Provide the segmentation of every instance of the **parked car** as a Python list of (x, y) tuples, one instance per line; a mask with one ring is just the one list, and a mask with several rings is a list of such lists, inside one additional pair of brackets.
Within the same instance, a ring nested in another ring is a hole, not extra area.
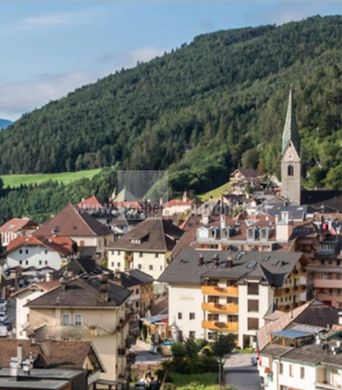
[(4, 312), (0, 312), (0, 322), (1, 322), (7, 321), (8, 317), (7, 319), (7, 314)]
[(252, 356), (250, 362), (251, 360), (251, 365), (256, 366), (257, 364), (257, 357), (256, 356)]
[(8, 331), (7, 327), (4, 325), (0, 325), (0, 337), (7, 337), (9, 332)]

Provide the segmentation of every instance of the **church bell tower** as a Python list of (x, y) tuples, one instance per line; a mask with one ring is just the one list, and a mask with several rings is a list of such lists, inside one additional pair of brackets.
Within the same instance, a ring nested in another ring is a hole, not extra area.
[(300, 139), (293, 106), (293, 91), (291, 86), (289, 94), (287, 112), (282, 138), (282, 148), (281, 171), (281, 182), (282, 186), (281, 191), (282, 195), (293, 203), (300, 204), (301, 202), (301, 169), (300, 146)]

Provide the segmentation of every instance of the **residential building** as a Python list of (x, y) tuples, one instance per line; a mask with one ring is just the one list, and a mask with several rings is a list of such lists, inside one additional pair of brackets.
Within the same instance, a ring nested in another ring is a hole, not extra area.
[(20, 236), (24, 236), (31, 235), (38, 227), (37, 223), (32, 220), (28, 218), (12, 218), (0, 227), (0, 231), (1, 245), (5, 247), (13, 240)]
[(260, 189), (261, 185), (261, 179), (257, 172), (253, 169), (238, 168), (231, 173), (229, 183), (231, 187), (231, 194), (240, 196), (253, 191)]
[(166, 267), (170, 259), (171, 252), (184, 232), (176, 226), (170, 221), (159, 218), (150, 218), (140, 223), (125, 235), (107, 246), (108, 268), (114, 271), (124, 271), (132, 269), (137, 269), (146, 273), (157, 280)]
[[(39, 380), (35, 375), (39, 374), (40, 380), (49, 378), (56, 380), (58, 375), (60, 380), (66, 379), (63, 375), (62, 369), (73, 370), (77, 373), (77, 381), (73, 381), (75, 386), (78, 382), (78, 389), (92, 389), (97, 380), (99, 379), (100, 373), (104, 371), (103, 365), (92, 343), (84, 341), (67, 341), (47, 340), (40, 342), (34, 342), (27, 340), (5, 339), (0, 339), (0, 364), (1, 368), (0, 379), (0, 389), (3, 378), (6, 378), (6, 368), (11, 368), (11, 360), (13, 366), (13, 358), (16, 358), (18, 365), (18, 373), (20, 376), (20, 368), (24, 366), (29, 362), (31, 367), (30, 376), (33, 382)], [(26, 380), (29, 380), (27, 373), (23, 373)], [(52, 369), (57, 370), (55, 373)], [(83, 375), (79, 375), (82, 371)]]
[(153, 285), (154, 279), (149, 275), (137, 269), (116, 273), (113, 282), (131, 291), (131, 295), (128, 299), (128, 303), (129, 305), (137, 316), (137, 319), (144, 317), (146, 313), (151, 307), (153, 303), (154, 294), (153, 293)]
[(27, 304), (29, 308), (29, 326), (27, 330), (28, 334), (38, 340), (82, 340), (92, 342), (103, 364), (105, 371), (97, 382), (114, 385), (125, 380), (126, 372), (126, 345), (128, 333), (128, 325), (129, 317), (126, 304), (130, 294), (128, 290), (109, 282), (105, 275), (101, 277), (90, 277), (86, 275), (84, 277), (64, 279), (60, 286), (35, 299)]
[(104, 205), (104, 204), (97, 196), (93, 195), (86, 198), (83, 198), (77, 205), (78, 208), (81, 209), (93, 211), (99, 211), (103, 209)]
[(160, 281), (168, 284), (169, 314), (169, 326), (173, 328), (173, 333), (178, 332), (179, 337), (190, 337), (213, 339), (220, 332), (236, 334), (238, 346), (255, 345), (257, 330), (264, 325), (264, 316), (270, 308), (276, 307), (280, 310), (289, 311), (306, 301), (306, 285), (307, 281), (301, 253), (293, 252), (237, 252), (210, 250), (200, 250), (192, 248), (186, 248), (179, 253), (160, 277)]
[(37, 268), (50, 267), (57, 270), (66, 262), (68, 257), (72, 255), (77, 249), (76, 243), (68, 237), (52, 237), (48, 238), (43, 236), (20, 236), (9, 243), (5, 254), (6, 258), (5, 265), (6, 268), (12, 268), (18, 266), (25, 268), (33, 267)]
[(172, 199), (164, 203), (163, 204), (162, 211), (162, 215), (168, 217), (168, 216), (179, 215), (185, 214), (190, 212), (194, 203), (194, 201), (190, 199), (189, 198), (186, 191), (185, 191), (183, 195), (182, 199)]
[[(18, 290), (12, 296), (12, 298), (15, 298), (16, 304), (15, 306), (16, 310), (15, 322), (16, 336), (18, 340), (27, 339), (26, 329), (28, 325), (29, 308), (25, 305), (29, 302), (35, 299), (44, 294), (52, 289), (57, 288), (60, 284), (58, 280), (52, 280), (39, 283), (33, 283), (26, 287)], [(0, 366), (6, 367), (4, 366), (0, 364)]]
[(70, 203), (65, 208), (38, 229), (34, 234), (35, 236), (56, 237), (68, 237), (77, 243), (78, 250), (85, 254), (93, 254), (96, 252), (102, 253), (106, 245), (111, 239), (113, 236), (109, 228), (99, 222), (85, 211), (79, 210)]

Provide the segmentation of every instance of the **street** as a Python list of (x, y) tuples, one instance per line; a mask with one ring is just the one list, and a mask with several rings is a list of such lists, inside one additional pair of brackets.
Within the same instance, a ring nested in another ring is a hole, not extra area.
[(257, 367), (250, 364), (250, 360), (253, 354), (240, 353), (230, 355), (226, 362), (224, 366), (224, 376), (225, 384), (229, 385), (238, 390), (260, 390), (260, 379), (258, 373)]

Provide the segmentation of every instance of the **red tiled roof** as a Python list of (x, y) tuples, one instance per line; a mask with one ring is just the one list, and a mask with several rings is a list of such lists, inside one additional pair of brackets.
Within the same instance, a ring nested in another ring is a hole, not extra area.
[(28, 218), (12, 218), (0, 227), (0, 232), (16, 232), (22, 229), (25, 229), (36, 228), (37, 226), (36, 222)]
[(110, 230), (84, 211), (78, 210), (70, 203), (54, 217), (41, 226), (34, 234), (36, 236), (48, 236), (46, 237), (55, 236), (82, 237), (93, 237), (102, 236), (110, 234)]
[(171, 200), (163, 204), (163, 208), (177, 206), (192, 206), (193, 202), (194, 202), (193, 200), (189, 200), (185, 201), (181, 199), (171, 199)]
[(74, 245), (75, 245), (74, 241), (67, 237), (52, 237), (48, 238), (43, 236), (38, 237), (36, 236), (20, 236), (9, 243), (6, 253), (9, 253), (23, 246), (42, 246), (56, 251), (64, 255), (66, 255), (73, 252)]
[(83, 200), (76, 205), (80, 208), (87, 209), (100, 209), (104, 206), (102, 201), (97, 197), (94, 195), (85, 199), (81, 199)]

